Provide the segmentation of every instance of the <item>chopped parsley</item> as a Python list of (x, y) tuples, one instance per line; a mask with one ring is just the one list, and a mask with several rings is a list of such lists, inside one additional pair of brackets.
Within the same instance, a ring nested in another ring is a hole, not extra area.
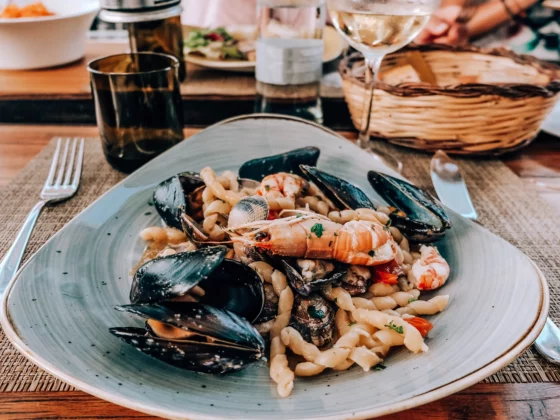
[(395, 325), (393, 321), (392, 320), (389, 324), (385, 324), (385, 328), (386, 327), (395, 331), (400, 334), (403, 334), (403, 328), (404, 327)]
[(410, 298), (408, 301), (408, 303), (411, 303), (418, 300), (419, 299), (412, 297), (414, 298)]
[(307, 310), (307, 311), (310, 316), (311, 317), (317, 319), (323, 319), (325, 316), (325, 312), (313, 306), (309, 306)]
[(375, 256), (375, 252), (376, 251), (372, 250), (368, 252), (368, 254), (370, 257), (374, 257)]
[(335, 237), (339, 235), (338, 234), (337, 232), (334, 232), (334, 235)]
[(352, 327), (350, 326), (357, 324), (357, 322), (350, 322), (348, 325), (348, 327)]
[(298, 214), (297, 213), (296, 218), (300, 218), (303, 217), (303, 214)]
[(385, 225), (388, 229), (390, 227), (392, 223), (391, 219), (389, 219)]
[(318, 238), (321, 238), (323, 234), (324, 228), (322, 224), (320, 223), (316, 223), (311, 227), (310, 231), (315, 234)]
[(373, 368), (373, 369), (378, 371), (386, 369), (386, 366), (380, 363), (376, 365)]

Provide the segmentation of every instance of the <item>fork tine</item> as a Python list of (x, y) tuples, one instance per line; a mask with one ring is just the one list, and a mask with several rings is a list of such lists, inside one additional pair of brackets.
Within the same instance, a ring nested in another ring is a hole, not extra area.
[(55, 151), (53, 155), (52, 161), (47, 179), (45, 183), (45, 187), (46, 186), (52, 185), (52, 184), (55, 174), (58, 161), (58, 158), (61, 146), (61, 138), (58, 138), (57, 145)]
[(62, 182), (62, 178), (64, 174), (64, 172), (69, 146), (69, 138), (67, 138), (65, 142), (65, 144), (62, 159), (60, 159), (59, 169), (58, 170), (56, 179), (55, 186), (60, 186)]
[(72, 147), (69, 158), (69, 162), (67, 166), (66, 173), (64, 178), (63, 185), (69, 185), (73, 169), (76, 151), (77, 143), (78, 138), (74, 138), (72, 143)]
[(72, 184), (72, 186), (77, 188), (80, 182), (81, 173), (82, 171), (83, 158), (84, 150), (84, 138), (80, 138), (80, 144), (78, 153), (77, 157), (77, 161), (76, 165), (73, 179)]

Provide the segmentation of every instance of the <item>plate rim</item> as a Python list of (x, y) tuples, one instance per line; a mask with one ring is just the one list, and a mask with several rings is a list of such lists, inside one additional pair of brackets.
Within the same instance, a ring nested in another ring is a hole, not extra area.
[[(534, 318), (534, 322), (520, 337), (517, 342), (492, 361), (476, 370), (454, 381), (408, 399), (397, 401), (371, 409), (355, 410), (343, 418), (365, 419), (394, 413), (410, 409), (431, 402), (439, 400), (473, 385), (488, 377), (509, 364), (524, 351), (531, 346), (543, 329), (548, 315), (550, 303), (550, 294), (548, 284), (544, 275), (535, 263), (525, 254), (518, 250), (531, 264), (536, 272), (540, 289), (540, 298), (539, 309)], [(127, 181), (126, 177), (95, 200), (78, 214), (39, 248), (16, 273), (9, 283), (4, 292), (0, 309), (0, 323), (6, 336), (14, 347), (25, 357), (40, 368), (64, 382), (84, 392), (109, 402), (148, 414), (168, 418), (177, 418), (195, 420), (215, 420), (224, 418), (199, 414), (182, 414), (179, 418), (175, 413), (160, 409), (138, 402), (134, 399), (115, 395), (61, 371), (56, 366), (45, 360), (28, 346), (20, 337), (17, 326), (13, 324), (9, 311), (8, 300), (14, 286), (21, 277), (21, 273), (35, 258), (36, 254), (40, 251), (63, 231), (65, 227), (109, 193)], [(272, 114), (248, 114), (227, 119), (212, 125), (195, 134), (193, 138), (206, 130), (233, 122), (244, 120), (259, 119), (272, 119), (293, 121), (308, 124), (344, 140), (344, 137), (332, 130), (316, 123), (296, 117)], [(333, 420), (342, 418), (337, 415), (309, 417), (316, 420)], [(160, 156), (172, 151), (172, 148)]]

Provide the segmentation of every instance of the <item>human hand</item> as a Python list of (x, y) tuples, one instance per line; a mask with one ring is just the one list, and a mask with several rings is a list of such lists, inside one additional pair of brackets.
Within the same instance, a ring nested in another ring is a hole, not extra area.
[(426, 44), (435, 43), (451, 45), (460, 45), (468, 42), (469, 36), (466, 24), (457, 22), (459, 16), (462, 8), (454, 5), (455, 6), (447, 6), (440, 9), (435, 12), (426, 26), (414, 41), (419, 44)]

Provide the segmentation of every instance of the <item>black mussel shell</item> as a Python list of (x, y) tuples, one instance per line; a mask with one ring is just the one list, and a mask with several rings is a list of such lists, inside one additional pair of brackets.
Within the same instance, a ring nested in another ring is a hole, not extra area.
[(255, 322), (255, 324), (259, 324), (273, 319), (277, 316), (278, 310), (279, 297), (276, 294), (273, 287), (271, 283), (265, 283), (263, 284), (265, 299), (264, 306), (262, 311), (259, 317)]
[(321, 151), (315, 147), (306, 147), (304, 148), (296, 149), (288, 152), (272, 156), (254, 159), (243, 164), (239, 170), (239, 176), (243, 178), (248, 178), (260, 181), (266, 176), (280, 172), (287, 172), (303, 176), (300, 165), (316, 166)]
[[(371, 274), (368, 267), (350, 266), (345, 274), (342, 278), (340, 283), (341, 287), (348, 291), (352, 297), (353, 296), (360, 295), (366, 293), (371, 283)], [(364, 273), (360, 273), (361, 269), (365, 271)]]
[(158, 305), (126, 305), (115, 308), (119, 310), (129, 312), (146, 319), (155, 320), (174, 327), (199, 334), (188, 339), (167, 339), (151, 335), (149, 331), (136, 328), (111, 328), (109, 332), (143, 352), (165, 362), (184, 369), (200, 372), (219, 374), (238, 370), (263, 357), (265, 346), (263, 338), (249, 322), (231, 312), (198, 303), (190, 303), (186, 305), (171, 304), (166, 306)]
[(319, 347), (327, 345), (331, 342), (333, 337), (335, 324), (334, 325), (335, 311), (329, 302), (317, 294), (313, 294), (308, 297), (304, 297), (296, 293), (295, 296), (290, 325), (300, 332), (300, 333), (305, 340), (314, 344)]
[(410, 183), (388, 175), (373, 171), (368, 171), (368, 180), (378, 194), (391, 205), (404, 212), (406, 216), (402, 216), (397, 210), (390, 215), (392, 224), (404, 233), (409, 240), (416, 242), (430, 242), (442, 237), (451, 226), (449, 218), (441, 206), (432, 196)]
[(182, 213), (180, 217), (183, 231), (186, 235), (190, 241), (196, 244), (203, 244), (210, 239), (208, 235), (200, 224), (190, 216), (186, 213)]
[(208, 277), (223, 261), (228, 250), (226, 246), (217, 246), (156, 258), (147, 262), (138, 269), (133, 278), (130, 294), (130, 302), (135, 303), (157, 303), (162, 302), (185, 295), (195, 286)]
[(207, 293), (199, 300), (204, 303), (219, 308), (228, 310), (247, 319), (252, 322), (258, 318), (262, 311), (265, 303), (265, 297), (263, 284), (257, 273), (249, 267), (237, 261), (228, 259), (224, 259), (221, 265), (214, 270), (207, 279), (203, 280), (198, 284)]
[(354, 210), (360, 208), (376, 209), (373, 204), (364, 192), (352, 184), (344, 180), (320, 170), (315, 167), (302, 165), (301, 168), (304, 173), (306, 178), (313, 182), (339, 209), (350, 209)]
[[(285, 272), (289, 282), (293, 289), (294, 289), (300, 294), (304, 296), (308, 296), (312, 293), (321, 290), (327, 285), (339, 282), (346, 273), (346, 268), (340, 264), (335, 265), (334, 271), (330, 272), (322, 278), (314, 279), (310, 281), (302, 276), (301, 270), (297, 263), (297, 260), (282, 260), (283, 270)], [(321, 264), (321, 260), (317, 260), (317, 263)]]
[(181, 229), (181, 214), (185, 211), (189, 211), (189, 205), (187, 195), (204, 185), (204, 183), (198, 174), (193, 172), (182, 172), (160, 183), (155, 189), (153, 195), (153, 199), (154, 205), (159, 215), (168, 226)]
[(186, 295), (195, 286), (201, 287), (205, 292), (204, 296), (198, 298), (200, 302), (233, 312), (253, 322), (262, 311), (265, 299), (262, 281), (254, 270), (234, 260), (224, 259), (228, 248), (221, 246), (204, 248), (197, 250), (154, 259), (143, 265), (136, 273), (134, 277), (130, 294), (131, 303), (159, 303), (168, 302)]

